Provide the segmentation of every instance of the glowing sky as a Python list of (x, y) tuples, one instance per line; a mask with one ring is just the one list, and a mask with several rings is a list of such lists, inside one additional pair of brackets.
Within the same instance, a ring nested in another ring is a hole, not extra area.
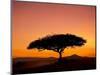
[(42, 51), (40, 52), (36, 50), (28, 50), (26, 49), (30, 42), (37, 39), (47, 35), (50, 34), (64, 34), (69, 33), (74, 34), (78, 36), (82, 37), (87, 40), (87, 42), (83, 47), (69, 48), (64, 50), (63, 56), (67, 56), (69, 55), (76, 54), (81, 56), (85, 56), (94, 57), (95, 55), (95, 24), (96, 26), (95, 19), (95, 10), (96, 10), (95, 6), (82, 6), (78, 5), (60, 4), (41, 3), (29, 2), (13, 2), (12, 13), (12, 53), (13, 57), (58, 57), (58, 55), (56, 52), (50, 51)]

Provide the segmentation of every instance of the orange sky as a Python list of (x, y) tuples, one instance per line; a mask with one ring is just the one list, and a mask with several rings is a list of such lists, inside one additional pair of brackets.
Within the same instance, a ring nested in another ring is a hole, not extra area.
[(87, 42), (83, 47), (69, 48), (64, 50), (63, 56), (68, 56), (73, 54), (77, 54), (81, 56), (85, 56), (94, 57), (95, 55), (95, 8), (96, 10), (95, 6), (80, 6), (76, 5), (58, 4), (51, 4), (43, 3), (25, 2), (13, 2), (12, 15), (12, 53), (13, 57), (58, 57), (58, 54), (55, 52), (47, 50), (46, 51), (42, 51), (40, 52), (36, 50), (28, 50), (26, 49), (30, 42), (37, 39), (47, 35), (50, 34), (64, 34), (69, 33), (74, 34), (78, 36), (82, 37), (87, 40)]

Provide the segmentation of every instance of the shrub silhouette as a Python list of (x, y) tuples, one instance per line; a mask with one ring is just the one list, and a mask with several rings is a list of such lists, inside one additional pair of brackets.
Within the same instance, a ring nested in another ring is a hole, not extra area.
[(58, 61), (61, 62), (62, 60), (62, 52), (63, 52), (65, 48), (69, 47), (80, 46), (84, 45), (86, 42), (87, 41), (82, 38), (75, 35), (69, 34), (57, 34), (59, 35), (55, 34), (57, 35), (49, 35), (40, 39), (33, 41), (29, 44), (28, 49), (36, 48), (40, 50), (46, 50), (44, 49), (51, 50), (52, 50), (59, 53), (59, 57)]

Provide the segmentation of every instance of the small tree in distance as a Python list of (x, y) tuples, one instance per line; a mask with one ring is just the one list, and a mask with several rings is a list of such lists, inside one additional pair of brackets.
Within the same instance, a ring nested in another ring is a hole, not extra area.
[(59, 53), (59, 57), (58, 61), (61, 62), (62, 60), (62, 52), (63, 52), (65, 48), (70, 47), (77, 46), (81, 46), (85, 44), (86, 43), (86, 39), (85, 41), (82, 37), (75, 36), (77, 35), (67, 34), (57, 34), (55, 35), (50, 35), (37, 40), (31, 42), (27, 48), (30, 49), (36, 48), (40, 50), (42, 49), (43, 50), (47, 49), (48, 50), (52, 50), (58, 53)]

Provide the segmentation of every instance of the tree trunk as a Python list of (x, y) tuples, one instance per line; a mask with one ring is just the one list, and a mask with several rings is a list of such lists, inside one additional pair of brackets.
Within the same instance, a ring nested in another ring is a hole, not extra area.
[(58, 61), (59, 63), (62, 62), (62, 54), (63, 53), (59, 52), (59, 57)]

